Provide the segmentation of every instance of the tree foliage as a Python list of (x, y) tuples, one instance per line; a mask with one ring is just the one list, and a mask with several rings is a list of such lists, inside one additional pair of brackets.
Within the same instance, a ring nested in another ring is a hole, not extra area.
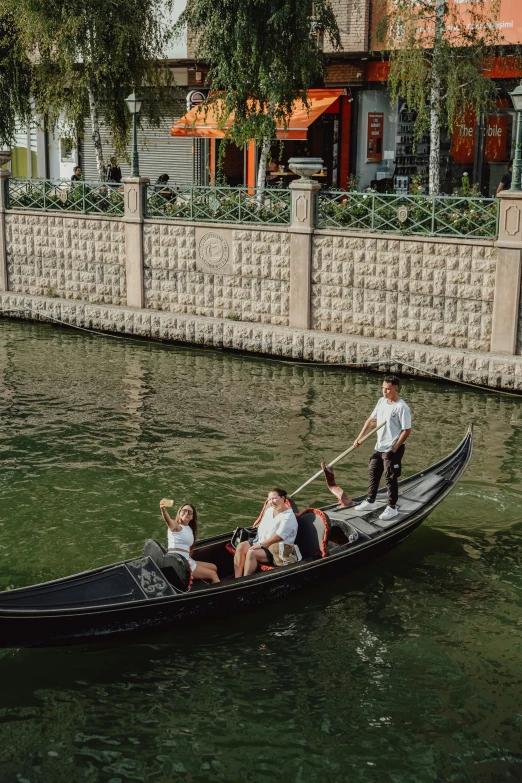
[[(389, 51), (390, 69), (388, 85), (392, 101), (402, 97), (410, 110), (416, 112), (414, 135), (416, 140), (430, 132), (432, 152), (437, 153), (440, 145), (440, 129), (447, 128), (450, 132), (469, 110), (478, 115), (494, 108), (497, 89), (495, 83), (483, 73), (488, 59), (494, 56), (503, 39), (496, 23), (499, 14), (500, 0), (475, 0), (463, 3), (450, 0), (382, 0), (377, 14), (380, 18), (376, 28), (376, 39), (382, 48)], [(433, 169), (435, 161), (430, 159), (430, 192), (438, 192), (438, 176)]]
[(0, 146), (10, 146), (15, 133), (17, 117), (24, 125), (30, 114), (30, 101), (31, 63), (19, 37), (13, 14), (5, 11), (0, 14)]
[(276, 136), (276, 128), (286, 126), (294, 101), (299, 100), (306, 104), (306, 90), (322, 84), (325, 66), (324, 55), (317, 45), (318, 30), (329, 38), (333, 46), (338, 48), (340, 40), (336, 19), (329, 0), (196, 0), (188, 0), (186, 8), (178, 23), (178, 31), (186, 25), (195, 37), (198, 57), (209, 65), (207, 84), (211, 86), (214, 93), (203, 107), (202, 112), (210, 103), (222, 128), (233, 115), (233, 123), (227, 134), (228, 139), (241, 147), (250, 140), (273, 140)]
[(105, 122), (111, 131), (116, 151), (121, 154), (124, 150), (129, 128), (130, 119), (124, 100), (134, 87), (138, 90), (146, 83), (149, 99), (143, 107), (150, 119), (158, 121), (162, 104), (169, 96), (170, 71), (160, 62), (171, 34), (166, 25), (163, 0), (3, 0), (9, 4), (23, 52), (31, 54), (33, 65), (31, 72), (31, 93), (37, 113), (45, 118), (50, 128), (64, 123), (73, 137), (82, 133), (84, 117), (90, 112), (94, 124), (97, 120), (92, 113), (103, 110)]

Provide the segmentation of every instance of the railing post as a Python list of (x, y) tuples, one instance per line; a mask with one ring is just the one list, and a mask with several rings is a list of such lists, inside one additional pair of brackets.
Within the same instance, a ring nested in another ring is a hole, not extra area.
[(517, 342), (522, 264), (522, 192), (507, 190), (499, 194), (500, 202), (499, 235), (496, 245), (498, 249), (498, 255), (495, 284), (492, 323), (491, 352), (513, 354), (517, 353)]
[(8, 182), (11, 175), (10, 171), (0, 168), (0, 291), (8, 291), (7, 257), (6, 238), (6, 232), (5, 213), (8, 203)]
[(290, 255), (289, 327), (309, 329), (311, 322), (311, 275), (313, 235), (315, 228), (316, 213), (314, 204), (317, 192), (321, 189), (321, 185), (305, 177), (301, 178), (290, 183), (291, 196)]
[(150, 181), (147, 177), (130, 177), (122, 179), (124, 186), (124, 208), (125, 238), (127, 303), (129, 307), (143, 308), (144, 304), (143, 267), (143, 224), (145, 212), (145, 201), (143, 191)]

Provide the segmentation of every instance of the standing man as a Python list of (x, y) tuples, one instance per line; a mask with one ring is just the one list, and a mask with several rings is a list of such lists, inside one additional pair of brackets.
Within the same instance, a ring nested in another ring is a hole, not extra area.
[(405, 448), (404, 444), (411, 432), (411, 415), (408, 407), (399, 394), (400, 381), (396, 376), (388, 375), (383, 379), (382, 390), (383, 396), (364, 425), (353, 445), (358, 447), (366, 432), (376, 425), (385, 424), (377, 433), (377, 442), (369, 463), (369, 488), (367, 498), (355, 507), (355, 510), (371, 510), (374, 506), (380, 480), (384, 471), (388, 490), (388, 505), (379, 517), (382, 521), (390, 520), (397, 516), (398, 480), (401, 474), (401, 463)]

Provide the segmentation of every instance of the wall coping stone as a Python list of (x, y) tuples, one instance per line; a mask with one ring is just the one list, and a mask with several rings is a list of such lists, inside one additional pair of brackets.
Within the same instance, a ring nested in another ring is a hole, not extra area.
[(331, 228), (314, 230), (315, 236), (329, 236), (386, 240), (408, 242), (417, 242), (468, 245), (493, 247), (497, 244), (495, 240), (488, 240), (456, 238), (421, 235), (403, 235), (392, 233), (384, 233), (360, 231), (354, 231)]
[(100, 214), (85, 213), (62, 210), (58, 211), (33, 210), (5, 209), (5, 215), (23, 215), (56, 217), (84, 219), (117, 222), (124, 222), (124, 216), (108, 216)]
[(143, 220), (144, 224), (161, 225), (210, 228), (216, 230), (222, 227), (230, 228), (242, 231), (247, 230), (258, 231), (262, 231), (266, 230), (281, 233), (288, 233), (290, 229), (290, 225), (281, 225), (259, 224), (250, 223), (246, 224), (240, 223), (212, 222), (207, 222), (176, 220), (165, 218), (153, 218), (147, 217)]
[[(499, 247), (508, 246), (498, 241), (427, 236), (423, 235), (405, 235), (358, 231), (329, 228), (327, 229), (314, 229), (309, 232), (315, 236), (328, 236), (417, 242), (466, 245), (490, 247)], [(279, 233), (310, 233), (306, 230), (293, 228), (289, 225), (246, 224), (238, 223), (188, 221), (146, 217), (143, 221), (146, 224), (191, 227), (197, 226), (216, 230), (221, 226), (237, 230), (268, 231)], [(6, 209), (5, 215), (23, 215), (73, 218), (103, 221), (124, 222), (124, 216), (109, 216), (98, 214), (76, 212), (63, 210), (57, 211)]]
[[(387, 340), (239, 321), (103, 304), (92, 304), (79, 301), (5, 292), (0, 292), (0, 315), (32, 321), (49, 320), (46, 316), (80, 327), (154, 339), (284, 358), (304, 363), (372, 369), (379, 371), (397, 371), (409, 376), (432, 378), (428, 369), (450, 380), (522, 392), (522, 356), (509, 356)], [(403, 367), (404, 362), (420, 367), (419, 370)]]

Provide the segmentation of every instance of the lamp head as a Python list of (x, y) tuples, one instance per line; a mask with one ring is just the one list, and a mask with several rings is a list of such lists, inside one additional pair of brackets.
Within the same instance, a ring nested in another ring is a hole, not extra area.
[(131, 115), (136, 115), (140, 113), (142, 103), (144, 99), (142, 96), (137, 95), (133, 92), (124, 100)]
[(508, 93), (512, 101), (514, 107), (516, 111), (522, 111), (522, 81), (512, 92)]

